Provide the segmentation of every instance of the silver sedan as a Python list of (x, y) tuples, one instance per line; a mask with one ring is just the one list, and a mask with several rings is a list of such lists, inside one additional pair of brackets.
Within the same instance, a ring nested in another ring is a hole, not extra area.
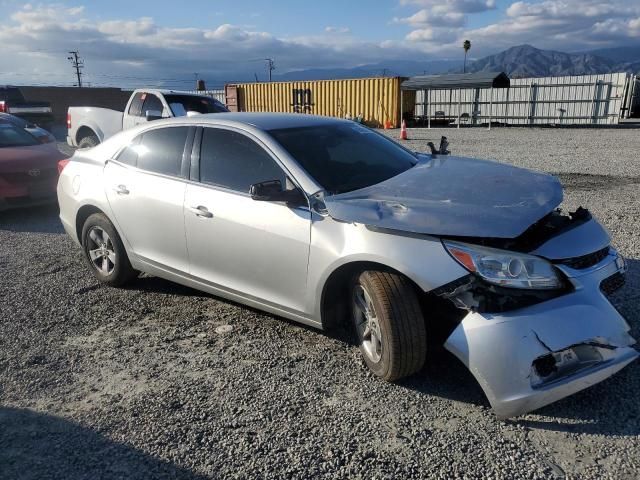
[(376, 375), (391, 382), (418, 372), (425, 365), (427, 349), (442, 344), (470, 369), (499, 417), (515, 416), (553, 402), (611, 376), (638, 356), (628, 325), (606, 297), (624, 282), (625, 261), (610, 244), (608, 232), (584, 209), (561, 213), (562, 189), (555, 177), (497, 163), (436, 153), (416, 154), (374, 131), (353, 122), (306, 115), (230, 113), (158, 121), (120, 133), (95, 148), (77, 152), (63, 170), (57, 187), (61, 220), (68, 234), (81, 246), (91, 269), (102, 283), (120, 287), (145, 272), (322, 329), (351, 324), (368, 368)]

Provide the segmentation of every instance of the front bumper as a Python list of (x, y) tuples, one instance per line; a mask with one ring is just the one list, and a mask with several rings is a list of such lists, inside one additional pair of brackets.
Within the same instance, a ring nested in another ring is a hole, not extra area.
[(18, 208), (35, 206), (56, 203), (56, 179), (52, 179), (42, 182), (36, 183), (29, 185), (13, 185), (5, 183), (0, 177), (0, 211)]
[(560, 267), (575, 287), (573, 292), (532, 306), (498, 314), (472, 312), (466, 316), (446, 341), (445, 346), (465, 364), (480, 384), (497, 416), (501, 418), (513, 417), (541, 407), (593, 385), (609, 377), (638, 357), (638, 352), (632, 346), (636, 341), (628, 334), (630, 327), (601, 291), (600, 285), (606, 279), (623, 272), (624, 264), (615, 250), (611, 249), (609, 255), (593, 267), (583, 270)]

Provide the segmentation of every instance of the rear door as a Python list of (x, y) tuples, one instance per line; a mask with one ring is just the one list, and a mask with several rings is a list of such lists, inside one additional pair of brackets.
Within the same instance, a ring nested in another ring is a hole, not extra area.
[(199, 163), (192, 167), (192, 182), (187, 185), (185, 200), (185, 225), (191, 274), (234, 293), (239, 293), (299, 312), (304, 311), (310, 236), (311, 213), (308, 207), (292, 208), (283, 203), (255, 201), (249, 195), (250, 184), (277, 179), (284, 185), (290, 183), (285, 172), (273, 156), (253, 138), (237, 130), (207, 127), (202, 129), (201, 141), (196, 141), (196, 152), (200, 152)]
[(188, 272), (188, 262), (184, 229), (183, 205), (186, 185), (185, 174), (189, 164), (185, 163), (185, 148), (190, 151), (194, 129), (186, 126), (158, 128), (144, 132), (120, 153), (115, 161), (109, 161), (105, 167), (106, 191), (119, 231), (125, 238), (134, 254), (142, 260), (154, 265), (182, 272)]

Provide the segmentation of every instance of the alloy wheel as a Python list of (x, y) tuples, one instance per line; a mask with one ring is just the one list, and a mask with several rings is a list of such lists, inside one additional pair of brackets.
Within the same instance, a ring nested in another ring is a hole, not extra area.
[(382, 337), (379, 323), (371, 297), (365, 287), (361, 284), (357, 284), (354, 289), (353, 296), (353, 315), (357, 333), (363, 350), (365, 354), (373, 363), (378, 363), (382, 357)]
[(98, 226), (93, 226), (89, 231), (87, 237), (87, 251), (92, 265), (103, 275), (108, 276), (112, 274), (116, 265), (116, 255), (113, 243), (111, 239), (105, 230)]

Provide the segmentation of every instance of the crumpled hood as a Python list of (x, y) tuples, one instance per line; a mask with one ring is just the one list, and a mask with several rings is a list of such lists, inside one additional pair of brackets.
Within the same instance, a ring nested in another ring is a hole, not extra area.
[(384, 182), (355, 191), (324, 197), (329, 216), (337, 220), (420, 234), (498, 238), (515, 238), (559, 205), (563, 199), (562, 187), (559, 181), (553, 176), (491, 161), (449, 156), (424, 157), (416, 166)]

